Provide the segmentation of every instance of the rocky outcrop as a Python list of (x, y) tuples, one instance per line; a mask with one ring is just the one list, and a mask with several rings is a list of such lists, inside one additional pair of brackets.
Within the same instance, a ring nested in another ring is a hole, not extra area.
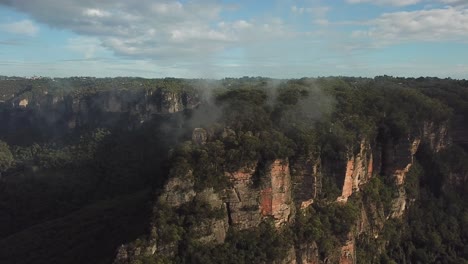
[(429, 145), (430, 149), (434, 151), (434, 152), (438, 152), (443, 149), (446, 148), (450, 141), (448, 134), (448, 124), (446, 123), (441, 124), (437, 125), (433, 122), (426, 121), (428, 122), (424, 122), (422, 136), (424, 142)]
[(406, 174), (408, 173), (410, 169), (414, 162), (414, 156), (416, 153), (418, 149), (421, 142), (421, 139), (417, 138), (411, 142), (407, 151), (401, 151), (407, 154), (404, 154), (408, 157), (404, 159), (406, 159), (408, 163), (403, 167), (398, 167), (394, 169), (393, 175), (395, 179), (397, 185), (402, 185), (405, 181)]
[[(326, 263), (354, 264), (359, 263), (356, 253), (356, 238), (362, 235), (377, 239), (387, 218), (402, 218), (408, 205), (404, 185), (405, 179), (414, 162), (415, 156), (421, 144), (426, 143), (435, 153), (448, 144), (445, 129), (429, 132), (436, 127), (427, 123), (421, 136), (409, 136), (400, 140), (386, 139), (372, 147), (370, 143), (376, 140), (362, 139), (357, 150), (349, 153), (346, 159), (342, 157), (324, 159), (310, 155), (286, 159), (277, 159), (269, 162), (263, 161), (245, 166), (235, 171), (223, 173), (230, 183), (223, 190), (215, 192), (210, 188), (197, 193), (193, 189), (194, 184), (190, 181), (190, 177), (170, 179), (159, 199), (177, 207), (192, 201), (202, 201), (223, 212), (223, 218), (200, 218), (196, 225), (190, 226), (188, 232), (196, 233), (195, 241), (206, 244), (219, 244), (224, 242), (229, 229), (244, 230), (257, 227), (265, 219), (272, 219), (277, 230), (293, 221), (297, 209), (304, 210), (312, 205), (316, 199), (321, 199), (322, 176), (341, 181), (341, 194), (337, 201), (345, 204), (352, 194), (360, 191), (376, 172), (393, 178), (398, 188), (398, 197), (394, 198), (390, 212), (384, 212), (384, 206), (372, 201), (358, 200), (359, 206), (358, 219), (348, 235), (343, 245), (336, 248), (330, 256), (321, 256), (316, 243), (297, 244), (288, 251), (285, 258), (273, 263), (307, 263), (311, 264)], [(192, 144), (203, 145), (211, 138), (204, 129), (198, 128), (192, 133)], [(152, 247), (148, 247), (143, 251), (170, 255), (177, 244), (159, 245), (155, 252)], [(235, 136), (235, 132), (225, 128), (220, 137)], [(118, 252), (123, 255), (130, 253)]]
[(387, 218), (401, 218), (404, 214), (407, 208), (407, 196), (404, 188), (400, 187), (398, 190), (398, 195), (397, 197), (393, 199), (392, 206), (389, 217)]
[(21, 107), (27, 107), (29, 103), (30, 102), (26, 99), (21, 99), (23, 100), (19, 101), (18, 106)]
[(253, 180), (252, 178), (255, 172), (255, 166), (250, 166), (231, 173), (226, 173), (227, 176), (232, 184), (232, 187), (225, 190), (225, 202), (229, 219), (229, 224), (240, 230), (258, 226), (261, 220), (258, 200), (259, 196), (257, 191), (253, 188)]
[(184, 91), (173, 92), (165, 89), (117, 89), (97, 91), (88, 91), (77, 89), (70, 92), (49, 92), (45, 87), (42, 92), (35, 92), (25, 91), (15, 94), (1, 102), (2, 107), (6, 107), (8, 111), (4, 111), (0, 118), (2, 125), (0, 129), (0, 136), (8, 135), (19, 130), (27, 132), (33, 127), (40, 131), (45, 131), (43, 137), (52, 135), (54, 138), (84, 127), (88, 128), (97, 127), (110, 127), (121, 123), (130, 128), (134, 128), (158, 115), (171, 114), (194, 108), (200, 103), (197, 96)]
[(383, 161), (390, 165), (387, 170), (387, 175), (391, 175), (395, 182), (398, 187), (398, 196), (393, 199), (392, 206), (389, 217), (394, 218), (401, 218), (406, 210), (407, 199), (406, 194), (404, 187), (405, 180), (407, 174), (411, 168), (414, 162), (414, 157), (419, 148), (421, 141), (419, 137), (412, 139), (409, 136), (407, 139), (401, 140), (395, 145), (394, 144), (390, 152), (387, 148), (385, 155), (386, 159)]
[(191, 171), (185, 177), (174, 177), (170, 179), (164, 187), (164, 191), (159, 198), (160, 201), (170, 207), (178, 207), (193, 200), (197, 193), (194, 190), (194, 180)]
[(308, 243), (299, 245), (296, 251), (296, 262), (292, 262), (292, 263), (305, 264), (316, 264), (323, 263), (320, 261), (319, 254), (317, 244), (314, 242), (310, 242), (312, 243)]
[(192, 137), (192, 142), (198, 145), (202, 145), (206, 143), (208, 137), (207, 132), (205, 129), (201, 128), (196, 128), (193, 130)]
[[(190, 225), (186, 231), (191, 234), (193, 239), (198, 243), (215, 245), (224, 243), (226, 238), (229, 226), (228, 215), (226, 205), (220, 195), (213, 190), (213, 188), (208, 188), (196, 193), (193, 188), (193, 179), (190, 171), (185, 177), (175, 177), (169, 180), (159, 198), (158, 206), (167, 206), (171, 209), (176, 210), (189, 203), (207, 205), (212, 212), (222, 212), (217, 214), (205, 215)], [(142, 257), (151, 257), (155, 255), (166, 257), (174, 257), (177, 251), (181, 238), (169, 241), (161, 240), (160, 233), (165, 231), (155, 222), (151, 224), (151, 234), (144, 242), (138, 239), (137, 241), (126, 245), (122, 245), (118, 250), (114, 263), (117, 264), (138, 263)], [(185, 219), (183, 215), (181, 219)], [(156, 212), (159, 209), (155, 208)]]
[(342, 195), (336, 199), (340, 202), (346, 202), (349, 197), (355, 191), (359, 191), (360, 186), (368, 181), (372, 177), (373, 169), (373, 157), (372, 150), (369, 143), (364, 139), (360, 142), (359, 153), (355, 155), (354, 154), (350, 154), (346, 164), (346, 169), (342, 191)]
[(286, 160), (281, 160), (277, 159), (268, 167), (268, 175), (266, 178), (266, 187), (261, 190), (261, 198), (260, 209), (263, 217), (273, 217), (276, 227), (279, 227), (289, 221), (289, 217), (291, 216), (293, 211), (292, 207), (291, 186), (291, 177), (289, 169), (289, 162)]
[(339, 260), (339, 264), (356, 264), (356, 263), (355, 242), (354, 237), (350, 237), (346, 243), (341, 249), (340, 257)]
[(321, 187), (322, 173), (320, 168), (321, 166), (321, 162), (320, 158), (306, 157), (300, 157), (293, 161), (291, 165), (292, 190), (292, 194), (295, 204), (296, 208), (304, 209), (311, 205), (321, 192)]
[(174, 113), (182, 111), (185, 107), (184, 108), (183, 98), (177, 93), (176, 92), (162, 91), (161, 94), (161, 105), (160, 109), (165, 112), (170, 113)]
[(226, 174), (233, 186), (225, 190), (225, 202), (227, 209), (230, 224), (235, 228), (240, 230), (258, 226), (262, 218), (270, 217), (274, 220), (276, 228), (288, 222), (293, 210), (291, 192), (291, 176), (289, 170), (289, 163), (285, 160), (274, 160), (267, 169), (267, 174), (263, 180), (262, 188), (258, 189), (253, 185), (253, 177), (257, 168), (254, 166), (246, 167), (234, 172)]
[(197, 224), (193, 226), (191, 232), (192, 232), (198, 235), (197, 241), (204, 244), (209, 243), (215, 244), (219, 244), (224, 243), (227, 233), (229, 226), (228, 218), (227, 209), (225, 204), (219, 195), (211, 188), (209, 188), (204, 190), (196, 195), (195, 200), (202, 203), (210, 205), (211, 210), (221, 210), (223, 213), (223, 217), (217, 218), (205, 218), (201, 219)]

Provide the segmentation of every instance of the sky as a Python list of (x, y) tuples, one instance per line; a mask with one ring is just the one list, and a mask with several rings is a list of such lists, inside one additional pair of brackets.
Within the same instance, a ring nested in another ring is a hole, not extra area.
[(80, 76), (111, 77), (117, 76), (207, 78), (258, 76), (277, 78), (293, 78), (327, 76), (356, 76), (371, 77), (379, 75), (389, 75), (407, 77), (433, 76), (443, 78), (468, 79), (468, 0), (243, 0), (239, 1), (227, 0), (137, 0), (0, 0), (0, 75), (15, 76), (40, 76), (57, 77)]

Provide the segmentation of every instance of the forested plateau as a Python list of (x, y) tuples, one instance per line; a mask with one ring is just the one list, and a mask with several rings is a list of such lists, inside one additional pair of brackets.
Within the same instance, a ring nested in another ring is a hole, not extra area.
[(88, 77), (27, 79), (14, 77), (0, 77), (0, 263), (112, 263), (116, 264), (175, 263), (301, 263), (317, 264), (396, 263), (468, 263), (468, 84), (466, 80), (380, 76), (374, 78), (326, 77), (282, 80), (258, 77), (228, 78), (217, 80), (191, 79), (96, 78)]

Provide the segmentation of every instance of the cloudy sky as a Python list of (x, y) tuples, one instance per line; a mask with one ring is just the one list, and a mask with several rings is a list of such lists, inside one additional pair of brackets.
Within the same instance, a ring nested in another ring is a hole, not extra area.
[(0, 75), (32, 76), (36, 75), (56, 77), (77, 76), (205, 77), (210, 78), (249, 76), (263, 76), (285, 78), (346, 75), (351, 76), (372, 76), (385, 74), (399, 76), (432, 76), (458, 78), (468, 78), (468, 0), (260, 0), (224, 1), (208, 0), (0, 0)]

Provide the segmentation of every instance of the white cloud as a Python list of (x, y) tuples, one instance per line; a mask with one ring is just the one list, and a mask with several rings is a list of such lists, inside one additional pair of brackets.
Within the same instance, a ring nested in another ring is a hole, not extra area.
[(87, 59), (83, 60), (68, 60), (48, 62), (41, 61), (7, 60), (0, 61), (0, 69), (3, 74), (14, 76), (45, 76), (58, 77), (81, 76), (107, 77), (124, 76), (139, 76), (151, 78), (160, 77), (175, 76), (198, 77), (189, 71), (181, 68), (171, 67), (163, 67), (158, 65), (151, 61), (143, 60), (117, 60), (95, 59)]
[(466, 3), (466, 0), (438, 0), (441, 2), (445, 4), (452, 4), (450, 5), (459, 4)]
[(233, 28), (238, 29), (242, 29), (251, 28), (252, 26), (252, 24), (244, 20), (239, 20), (235, 22), (234, 21)]
[[(161, 0), (157, 1), (151, 0), (132, 1), (122, 0), (44, 0), (40, 1), (20, 0), (0, 0), (0, 2), (28, 14), (37, 21), (47, 24), (52, 27), (70, 30), (80, 35), (97, 39), (99, 44), (120, 56), (137, 59), (148, 59), (172, 61), (207, 57), (231, 47), (240, 47), (249, 42), (267, 40), (280, 37), (286, 31), (284, 23), (278, 23), (275, 19), (255, 20), (240, 19), (236, 21), (222, 21), (221, 14), (224, 6), (217, 1), (209, 0), (187, 1)], [(91, 56), (89, 52), (84, 56)]]
[(364, 3), (376, 5), (383, 5), (400, 7), (413, 5), (423, 3), (428, 3), (428, 6), (432, 6), (432, 4), (439, 3), (454, 7), (455, 6), (466, 6), (468, 5), (467, 0), (346, 0), (347, 3), (354, 4), (360, 4)]
[(460, 9), (448, 7), (447, 8), (402, 12), (386, 13), (375, 19), (364, 23), (368, 28), (364, 30), (355, 30), (350, 35), (355, 39), (367, 39), (377, 46), (387, 45), (405, 42), (436, 42), (445, 41), (468, 42), (468, 9)]
[(28, 20), (23, 20), (19, 21), (0, 25), (0, 31), (21, 35), (31, 36), (35, 36), (39, 31), (39, 27), (35, 25), (32, 21)]
[[(421, 2), (421, 0), (347, 0), (345, 1), (352, 4), (367, 3), (378, 5), (383, 5), (402, 6), (413, 5)], [(450, 0), (444, 0), (447, 1), (452, 1)]]
[(461, 8), (468, 7), (468, 1), (466, 0), (439, 0), (440, 2), (449, 6), (457, 8)]
[(295, 5), (291, 6), (291, 12), (292, 12), (299, 15), (307, 14), (308, 15), (312, 18), (312, 22), (317, 25), (322, 26), (326, 26), (330, 24), (329, 19), (328, 21), (327, 16), (328, 12), (332, 9), (328, 6), (317, 5), (310, 7), (299, 7)]
[(104, 48), (102, 47), (100, 41), (96, 38), (79, 36), (81, 37), (77, 37), (68, 39), (68, 41), (67, 48), (72, 51), (82, 54), (85, 59), (91, 59), (95, 57), (96, 53), (103, 52), (104, 52)]
[(322, 6), (306, 7), (299, 7), (295, 5), (291, 6), (291, 11), (294, 13), (300, 14), (304, 14), (306, 13), (321, 17), (326, 15), (330, 10), (330, 7), (326, 6)]
[(111, 13), (104, 11), (98, 9), (90, 8), (89, 9), (85, 9), (83, 12), (84, 15), (91, 17), (101, 17), (99, 18), (105, 17), (109, 17)]

